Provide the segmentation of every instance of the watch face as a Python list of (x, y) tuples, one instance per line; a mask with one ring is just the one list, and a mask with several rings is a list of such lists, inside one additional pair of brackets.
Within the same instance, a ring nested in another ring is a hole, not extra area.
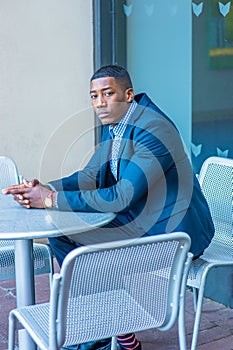
[(44, 203), (47, 208), (51, 208), (52, 206), (52, 199), (48, 197), (46, 197)]

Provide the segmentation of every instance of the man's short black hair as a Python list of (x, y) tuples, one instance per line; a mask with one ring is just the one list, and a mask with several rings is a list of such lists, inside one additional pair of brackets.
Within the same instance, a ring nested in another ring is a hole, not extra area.
[(116, 65), (105, 65), (107, 66), (103, 66), (96, 71), (91, 78), (91, 80), (107, 77), (112, 77), (119, 81), (121, 84), (125, 89), (132, 88), (132, 82), (128, 72), (126, 69), (120, 66)]

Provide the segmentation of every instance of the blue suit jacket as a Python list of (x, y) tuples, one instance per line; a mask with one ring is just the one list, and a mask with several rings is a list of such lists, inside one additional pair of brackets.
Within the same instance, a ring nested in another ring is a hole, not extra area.
[(187, 155), (184, 150), (182, 141), (176, 128), (169, 118), (144, 94), (135, 96), (138, 106), (133, 114), (127, 127), (120, 145), (117, 182), (113, 177), (109, 167), (109, 158), (111, 143), (108, 126), (103, 127), (103, 134), (102, 139), (95, 153), (85, 168), (65, 178), (51, 182), (58, 192), (58, 206), (60, 210), (113, 212), (117, 213), (123, 225), (129, 222), (133, 222), (133, 230), (150, 235), (176, 231), (186, 231), (192, 239), (191, 250), (195, 255), (199, 255), (208, 245), (214, 233), (214, 228), (207, 203), (203, 195)]

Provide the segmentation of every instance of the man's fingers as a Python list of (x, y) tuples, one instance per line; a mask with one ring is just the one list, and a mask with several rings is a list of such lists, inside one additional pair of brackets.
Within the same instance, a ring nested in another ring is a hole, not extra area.
[(38, 179), (34, 179), (31, 181), (27, 181), (29, 180), (24, 179), (22, 184), (21, 184), (10, 186), (6, 188), (2, 189), (2, 193), (5, 194), (16, 194), (26, 192), (25, 189), (35, 187), (38, 183), (39, 185), (39, 181)]
[(16, 194), (15, 196), (14, 194), (14, 199), (17, 201), (23, 200), (24, 198), (22, 194)]
[(38, 179), (34, 179), (30, 181), (29, 181), (25, 179), (24, 178), (23, 183), (25, 186), (26, 187), (33, 187), (37, 185), (38, 183), (39, 185), (39, 180)]
[(21, 205), (27, 208), (30, 208), (30, 200), (26, 198), (21, 194), (16, 194), (18, 195), (14, 195), (13, 197), (15, 201), (16, 201)]
[(26, 179), (23, 179), (23, 185), (26, 187), (24, 188), (33, 187), (31, 183), (31, 182)]
[(20, 185), (15, 185), (2, 189), (2, 193), (4, 194), (8, 194), (13, 192), (11, 191), (17, 191), (18, 193), (18, 191), (26, 188), (27, 186), (24, 184), (18, 184)]

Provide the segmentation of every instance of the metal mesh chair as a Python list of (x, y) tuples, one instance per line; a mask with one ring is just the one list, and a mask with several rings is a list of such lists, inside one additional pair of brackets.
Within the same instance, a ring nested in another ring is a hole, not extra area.
[(108, 243), (77, 248), (67, 255), (63, 263), (60, 274), (54, 274), (50, 300), (50, 303), (33, 305), (13, 310), (9, 316), (9, 350), (14, 350), (16, 318), (28, 332), (40, 349), (58, 350), (62, 347), (105, 338), (112, 337), (112, 350), (116, 348), (116, 335), (154, 328), (165, 331), (171, 328), (178, 317), (180, 349), (186, 349), (186, 341), (184, 321), (184, 304), (187, 275), (192, 255), (189, 251), (190, 239), (186, 233), (173, 233), (161, 235)]
[(199, 179), (204, 194), (209, 205), (215, 227), (215, 234), (210, 244), (201, 257), (193, 261), (191, 265), (187, 283), (189, 286), (193, 288), (195, 309), (196, 310), (193, 335), (191, 350), (196, 350), (201, 315), (203, 298), (207, 276), (210, 270), (217, 267), (228, 266), (233, 266), (233, 159), (229, 159), (217, 157), (209, 157), (204, 163), (201, 169)]
[[(15, 265), (14, 240), (0, 240), (0, 280), (5, 280), (10, 279), (15, 277)], [(50, 281), (52, 280), (53, 270), (53, 264), (52, 253), (50, 248), (47, 244), (34, 243), (33, 246), (34, 264), (34, 268), (35, 274), (39, 274), (50, 273)], [(14, 184), (18, 184), (19, 182), (18, 170), (14, 161), (8, 157), (0, 156), (0, 185), (1, 189), (9, 186)]]

